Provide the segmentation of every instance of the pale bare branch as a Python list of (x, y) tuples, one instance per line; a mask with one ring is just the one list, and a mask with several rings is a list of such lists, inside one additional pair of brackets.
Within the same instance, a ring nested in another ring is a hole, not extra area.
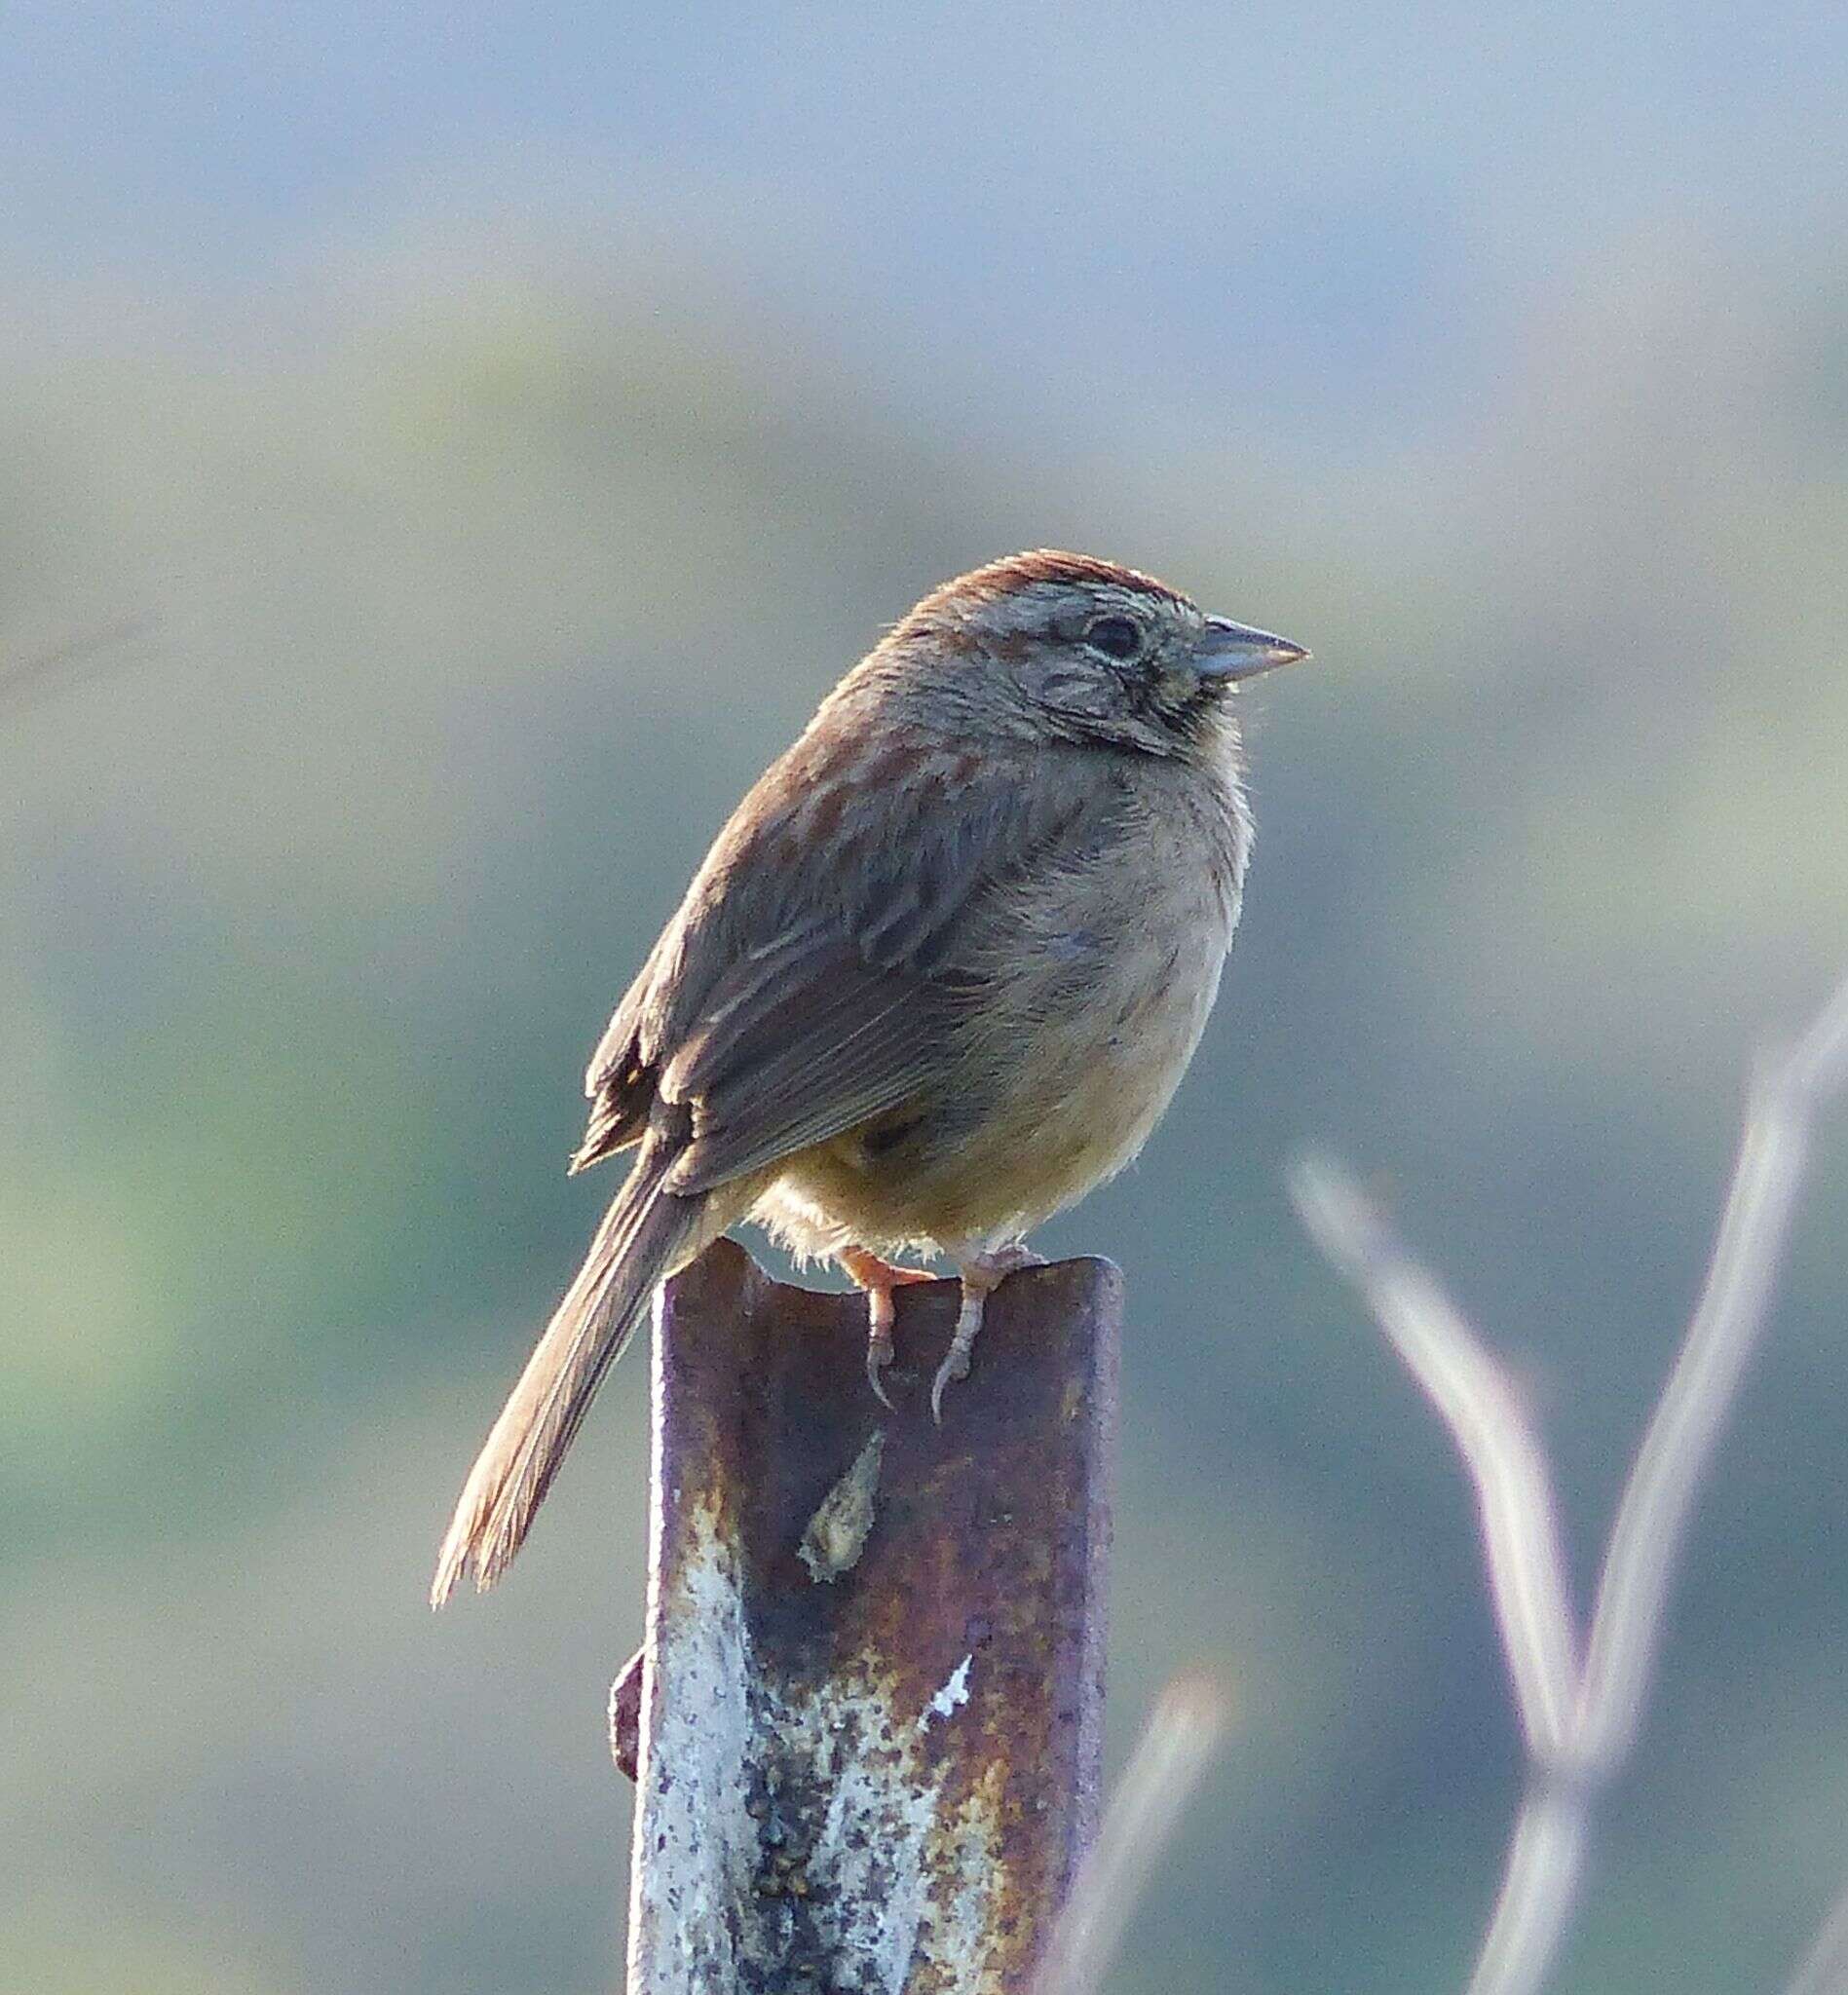
[(1542, 1987), (1576, 1903), (1589, 1835), (1589, 1814), (1582, 1792), (1540, 1785), (1529, 1791), (1518, 1817), (1508, 1852), (1502, 1886), (1471, 1982), (1471, 1995), (1534, 1995)]
[(1746, 1364), (1759, 1339), (1806, 1162), (1814, 1109), (1840, 1082), (1848, 1056), (1848, 989), (1846, 982), (1795, 1047), (1781, 1059), (1763, 1064), (1749, 1102), (1746, 1125), (1706, 1284), (1621, 1499), (1598, 1591), (1580, 1700), (1579, 1750), (1595, 1766), (1612, 1766), (1628, 1752), (1640, 1723), (1675, 1562), (1697, 1489)]
[(1082, 1862), (1068, 1904), (1033, 1986), (1033, 1995), (1097, 1995), (1137, 1905), (1194, 1793), (1214, 1760), (1228, 1726), (1232, 1708), (1229, 1689), (1215, 1672), (1198, 1668), (1179, 1674), (1166, 1685), (1112, 1800), (1096, 1842)]
[(1848, 1989), (1848, 1890), (1844, 1890), (1829, 1912), (1810, 1948), (1786, 1990), (1786, 1995), (1843, 1995)]
[[(1304, 1160), (1294, 1173), (1293, 1191), (1306, 1226), (1333, 1263), (1349, 1277), (1454, 1436), (1478, 1492), (1490, 1588), (1528, 1749), (1529, 1786), (1511, 1842), (1500, 1896), (1471, 1981), (1471, 1995), (1536, 1995), (1550, 1973), (1574, 1908), (1595, 1798), (1627, 1762), (1640, 1727), (1675, 1568), (1696, 1493), (1742, 1375), (1761, 1335), (1801, 1182), (1816, 1109), (1848, 1080), (1848, 983), (1844, 983), (1791, 1050), (1760, 1065), (1706, 1284), (1618, 1504), (1581, 1668), (1561, 1555), (1558, 1514), (1544, 1454), (1505, 1375), (1430, 1276), (1413, 1261), (1349, 1176), (1334, 1164)], [(1827, 1924), (1791, 1995), (1848, 1995), (1848, 1897)]]
[(1521, 1721), (1531, 1757), (1550, 1765), (1563, 1750), (1578, 1675), (1576, 1647), (1551, 1485), (1544, 1454), (1505, 1375), (1430, 1276), (1414, 1262), (1350, 1175), (1329, 1161), (1305, 1157), (1293, 1170), (1292, 1190), (1299, 1212), (1318, 1246), (1362, 1293), (1397, 1352), (1450, 1427), (1474, 1482), (1482, 1524), (1487, 1566)]

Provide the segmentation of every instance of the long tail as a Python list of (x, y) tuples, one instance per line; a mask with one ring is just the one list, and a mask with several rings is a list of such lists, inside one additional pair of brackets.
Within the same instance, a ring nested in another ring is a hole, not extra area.
[(439, 1607), (471, 1568), (478, 1592), (491, 1586), (514, 1557), (607, 1370), (622, 1352), (646, 1313), (656, 1286), (704, 1245), (705, 1196), (682, 1197), (662, 1188), (663, 1159), (651, 1158), (647, 1147), (599, 1226), (583, 1267), (559, 1304), (469, 1474), (439, 1554), (430, 1600)]

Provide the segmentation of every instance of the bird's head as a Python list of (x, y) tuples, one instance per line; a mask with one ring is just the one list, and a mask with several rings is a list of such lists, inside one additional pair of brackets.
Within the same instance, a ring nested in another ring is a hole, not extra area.
[(956, 579), (924, 597), (889, 636), (882, 651), (925, 668), (946, 687), (954, 683), (964, 704), (1059, 736), (1165, 755), (1187, 754), (1225, 735), (1230, 693), (1242, 681), (1309, 656), (1303, 646), (1203, 611), (1188, 597), (1147, 575), (1094, 557), (1039, 549), (999, 560)]

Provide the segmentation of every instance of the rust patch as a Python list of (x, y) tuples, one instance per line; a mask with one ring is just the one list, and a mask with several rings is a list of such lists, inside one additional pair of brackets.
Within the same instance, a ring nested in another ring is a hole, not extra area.
[[(992, 1298), (973, 1375), (949, 1403), (942, 1431), (929, 1420), (926, 1383), (947, 1346), (957, 1300), (953, 1282), (901, 1289), (888, 1415), (864, 1385), (864, 1301), (772, 1284), (736, 1247), (723, 1242), (670, 1286), (658, 1323), (652, 1580), (646, 1663), (639, 1675), (641, 1758), (632, 1892), (629, 1995), (811, 1990), (823, 1995), (1023, 1995), (1095, 1820), (1101, 1731), (1108, 1462), (1113, 1433), (1120, 1278), (1106, 1263), (1074, 1261), (1012, 1276)], [(803, 1555), (845, 1486), (850, 1494), (826, 1534), (861, 1547), (827, 1586), (812, 1582)], [(853, 1468), (878, 1453), (876, 1518), (857, 1523)]]

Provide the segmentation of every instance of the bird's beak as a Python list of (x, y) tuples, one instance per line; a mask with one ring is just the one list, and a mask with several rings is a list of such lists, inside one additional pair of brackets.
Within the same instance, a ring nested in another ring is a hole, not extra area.
[(1276, 635), (1211, 615), (1205, 619), (1205, 631), (1195, 651), (1195, 662), (1202, 673), (1226, 682), (1234, 683), (1311, 657), (1307, 649)]

